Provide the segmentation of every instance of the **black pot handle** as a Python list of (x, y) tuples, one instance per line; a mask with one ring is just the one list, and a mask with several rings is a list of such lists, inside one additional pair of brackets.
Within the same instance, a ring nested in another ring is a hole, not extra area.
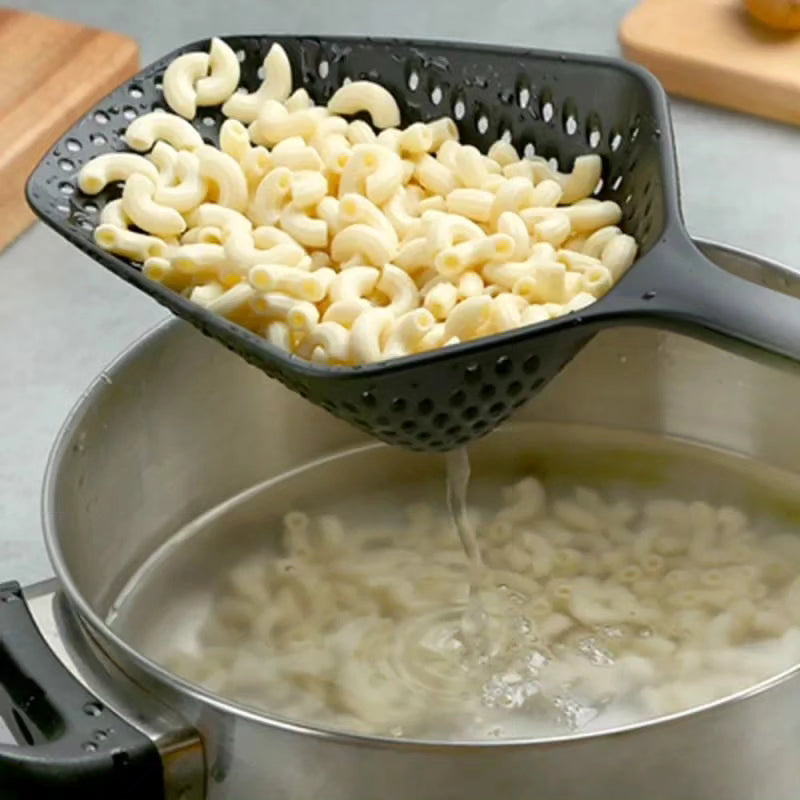
[(143, 734), (128, 724), (88, 691), (57, 658), (40, 634), (18, 583), (0, 583), (0, 714), (19, 743), (15, 746), (0, 745), (0, 799), (5, 800), (119, 800), (163, 800), (165, 791), (161, 760), (155, 745)]
[[(639, 261), (608, 296), (603, 324), (614, 325), (624, 322), (649, 325), (670, 330), (703, 340), (753, 359), (796, 368), (800, 365), (800, 300), (727, 271), (707, 258), (687, 236), (679, 234), (659, 243)], [(763, 259), (757, 265), (763, 268)]]

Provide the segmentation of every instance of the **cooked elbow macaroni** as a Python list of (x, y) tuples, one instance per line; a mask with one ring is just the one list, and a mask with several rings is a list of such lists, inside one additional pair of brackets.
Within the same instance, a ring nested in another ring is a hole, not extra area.
[[(556, 170), (543, 157), (522, 158), (512, 144), (498, 140), (485, 153), (459, 142), (458, 126), (448, 117), (401, 126), (399, 105), (385, 88), (366, 79), (347, 83), (335, 92), (326, 106), (317, 106), (302, 87), (293, 92), (292, 68), (284, 48), (274, 43), (263, 62), (264, 80), (254, 93), (237, 90), (241, 70), (235, 53), (222, 39), (212, 38), (209, 53), (187, 53), (173, 60), (162, 77), (166, 103), (175, 113), (154, 110), (132, 121), (123, 138), (135, 153), (112, 153), (90, 160), (78, 175), (78, 187), (92, 195), (121, 180), (124, 184), (121, 201), (108, 202), (94, 236), (100, 248), (143, 263), (148, 277), (266, 337), (272, 344), (315, 362), (352, 365), (405, 355), (547, 321), (580, 309), (606, 294), (635, 261), (637, 242), (617, 227), (622, 215), (618, 204), (593, 198), (603, 168), (599, 155), (578, 156), (569, 173)], [(226, 118), (220, 129), (219, 148), (206, 144), (192, 121), (199, 106), (220, 105)], [(285, 293), (292, 311), (279, 310), (273, 298)], [(366, 111), (378, 133), (365, 121), (345, 118)], [(233, 290), (238, 284), (250, 285), (256, 296)], [(329, 323), (318, 336), (314, 326)]]
[[(414, 485), (411, 503), (402, 516), (383, 494), (365, 496), (355, 511), (345, 501), (324, 513), (289, 512), (275, 521), (278, 543), (244, 558), (226, 572), (200, 625), (196, 643), (148, 654), (212, 692), (300, 722), (364, 733), (424, 738), (494, 739), (547, 736), (605, 730), (697, 707), (748, 689), (796, 665), (800, 656), (800, 542), (795, 531), (779, 534), (786, 522), (693, 500), (659, 499), (644, 489), (566, 487), (558, 474), (547, 487), (530, 475), (498, 489), (494, 481), (484, 484), (486, 502), (473, 508), (484, 562), (478, 590), (484, 612), (484, 641), (476, 647), (462, 616), (468, 607), (469, 568), (449, 518)], [(422, 308), (395, 319), (383, 309), (370, 309), (356, 332), (330, 320), (321, 322), (304, 338), (303, 353), (327, 363), (348, 363), (353, 349), (365, 348), (364, 359), (389, 351), (398, 356), (417, 350), (433, 324)], [(217, 286), (197, 301), (239, 303), (247, 290), (224, 292)], [(278, 346), (291, 340), (290, 327), (276, 318), (264, 336)], [(375, 341), (383, 334), (389, 343), (380, 352)]]

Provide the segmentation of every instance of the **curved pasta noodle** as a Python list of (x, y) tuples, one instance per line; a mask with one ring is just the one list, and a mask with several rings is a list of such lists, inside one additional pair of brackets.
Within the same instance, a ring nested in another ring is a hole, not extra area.
[(352, 326), (350, 338), (350, 358), (357, 363), (367, 364), (379, 361), (382, 357), (382, 338), (387, 333), (395, 319), (394, 315), (389, 309), (381, 308), (373, 308), (365, 311), (356, 319)]
[(109, 153), (98, 156), (87, 162), (81, 170), (78, 177), (78, 186), (82, 192), (92, 195), (100, 193), (109, 183), (120, 181), (127, 181), (132, 175), (137, 174), (145, 176), (155, 185), (159, 179), (159, 174), (155, 165), (150, 161), (142, 156), (128, 153)]
[(139, 262), (155, 257), (164, 257), (167, 253), (167, 245), (162, 239), (153, 236), (134, 232), (105, 223), (95, 228), (94, 239), (98, 246), (105, 250)]
[(244, 230), (237, 230), (231, 232), (225, 239), (224, 244), (225, 258), (233, 264), (248, 267), (257, 264), (280, 264), (292, 266), (299, 266), (306, 257), (305, 251), (293, 236), (291, 242), (280, 241), (263, 249), (256, 245), (254, 235)]
[(232, 231), (239, 230), (252, 231), (252, 223), (249, 219), (239, 212), (216, 203), (203, 203), (187, 215), (187, 222), (190, 227), (199, 227), (212, 226), (222, 229), (226, 235)]
[(491, 192), (478, 188), (456, 188), (448, 194), (446, 200), (446, 208), (448, 213), (461, 215), (477, 222), (486, 222), (490, 220), (495, 199), (495, 195)]
[(446, 141), (458, 141), (459, 137), (458, 129), (454, 121), (448, 117), (444, 117), (428, 122), (427, 126), (432, 135), (432, 141), (430, 151), (437, 152), (441, 146)]
[(292, 76), (291, 65), (285, 50), (280, 44), (274, 42), (263, 61), (264, 79), (260, 87), (253, 94), (241, 91), (235, 93), (222, 105), (222, 111), (226, 116), (247, 124), (254, 122), (257, 117), (260, 106), (264, 101), (272, 99), (280, 101), (288, 100), (292, 90)]
[(404, 154), (412, 155), (432, 151), (434, 144), (434, 130), (429, 124), (418, 122), (412, 124), (400, 132), (397, 143), (399, 151)]
[(171, 185), (174, 180), (174, 172), (178, 151), (168, 143), (160, 140), (155, 142), (151, 152), (147, 154), (146, 158), (154, 164), (158, 171), (157, 183), (160, 185)]
[(186, 228), (186, 223), (182, 215), (173, 208), (157, 203), (154, 199), (156, 184), (147, 177), (139, 173), (135, 173), (129, 177), (125, 184), (122, 197), (124, 211), (128, 218), (144, 231), (152, 234), (166, 237), (181, 234)]
[(416, 352), (422, 339), (432, 328), (434, 324), (433, 315), (425, 309), (415, 308), (400, 315), (392, 325), (388, 333), (386, 342), (383, 348), (383, 357), (388, 358), (404, 356)]
[(138, 117), (130, 123), (123, 136), (126, 144), (134, 150), (141, 151), (147, 151), (151, 149), (156, 141), (164, 141), (177, 150), (190, 149), (203, 145), (202, 137), (188, 121), (182, 117), (162, 111), (154, 111)]
[(209, 56), (209, 74), (199, 78), (195, 84), (195, 103), (200, 106), (211, 106), (224, 103), (236, 91), (240, 76), (240, 68), (237, 56), (227, 43), (215, 36), (211, 41)]
[(390, 93), (383, 87), (373, 82), (367, 81), (354, 81), (338, 89), (328, 102), (328, 108), (331, 113), (348, 115), (363, 111), (369, 113), (373, 123), (378, 129), (397, 127), (400, 123), (400, 112), (396, 102)]
[(341, 197), (339, 203), (339, 229), (343, 228), (356, 223), (363, 223), (373, 227), (381, 233), (395, 249), (398, 245), (398, 234), (383, 212), (372, 202), (367, 198), (361, 195), (349, 192)]
[(330, 299), (335, 302), (348, 300), (359, 299), (369, 294), (374, 290), (381, 275), (380, 271), (374, 267), (362, 266), (353, 266), (338, 273), (333, 279), (329, 288)]
[(407, 314), (417, 308), (419, 304), (419, 292), (414, 282), (405, 271), (391, 264), (387, 264), (382, 269), (381, 276), (377, 283), (376, 288), (388, 297), (390, 302), (388, 308), (397, 317)]
[(342, 229), (333, 239), (331, 245), (331, 257), (338, 262), (344, 262), (355, 256), (363, 257), (373, 266), (382, 266), (392, 260), (396, 252), (392, 242), (388, 237), (372, 226), (358, 223)]
[(286, 167), (293, 171), (304, 170), (321, 170), (324, 166), (321, 158), (315, 149), (307, 145), (302, 137), (294, 136), (280, 141), (273, 149), (270, 154), (273, 165), (277, 167)]
[(458, 187), (458, 182), (452, 170), (428, 154), (424, 154), (415, 159), (415, 167), (414, 176), (422, 187), (433, 194), (446, 196)]
[(220, 126), (220, 149), (241, 164), (251, 151), (251, 144), (249, 135), (247, 130), (243, 124), (237, 120), (233, 119), (228, 119)]
[(243, 172), (239, 164), (229, 155), (208, 145), (204, 145), (194, 150), (199, 163), (199, 175), (217, 188), (217, 200), (220, 205), (235, 211), (244, 212), (248, 205), (248, 186)]
[(444, 334), (446, 338), (455, 337), (462, 340), (475, 337), (481, 328), (489, 321), (491, 313), (492, 299), (484, 295), (480, 295), (462, 300), (453, 309), (445, 321)]
[(172, 253), (170, 259), (172, 266), (182, 272), (189, 273), (202, 273), (219, 270), (227, 261), (224, 247), (220, 245), (207, 243), (192, 243), (179, 245)]
[[(292, 207), (285, 207), (280, 214), (280, 226), (299, 243), (305, 247), (322, 248), (327, 247), (329, 235), (327, 223), (323, 220), (312, 217), (303, 211)], [(332, 245), (332, 255), (337, 261), (334, 250)]]
[(253, 287), (262, 292), (281, 292), (300, 299), (316, 303), (323, 299), (327, 291), (327, 284), (323, 276), (295, 267), (277, 264), (258, 264), (249, 269), (248, 280)]
[(559, 202), (565, 204), (571, 204), (588, 197), (593, 193), (602, 175), (602, 159), (596, 154), (580, 155), (575, 159), (571, 173), (566, 176), (562, 176), (560, 181), (563, 191)]
[(448, 281), (443, 281), (438, 283), (426, 293), (423, 303), (424, 307), (431, 312), (435, 319), (444, 321), (455, 306), (459, 298), (457, 289), (455, 285)]
[(200, 175), (199, 159), (192, 153), (183, 151), (177, 154), (174, 173), (175, 177), (174, 185), (168, 185), (156, 184), (153, 198), (155, 202), (169, 207), (181, 213), (186, 213), (202, 204), (206, 197), (208, 189), (206, 182)]
[(313, 352), (318, 349), (323, 351), (325, 363), (347, 363), (350, 357), (351, 333), (347, 328), (335, 322), (329, 321), (323, 321), (312, 329), (303, 341), (303, 350)]
[(248, 209), (248, 215), (257, 223), (263, 225), (273, 225), (278, 222), (282, 211), (289, 197), (292, 187), (292, 172), (286, 167), (276, 167), (264, 176), (258, 185)]
[(259, 109), (257, 118), (251, 129), (251, 138), (258, 143), (272, 147), (287, 138), (298, 137), (308, 140), (314, 136), (318, 124), (327, 112), (321, 108), (304, 108), (289, 112), (285, 104), (272, 99), (264, 101)]
[(180, 55), (170, 63), (165, 72), (162, 80), (164, 97), (170, 108), (182, 117), (190, 120), (195, 117), (197, 109), (197, 99), (196, 82), (207, 75), (210, 62), (209, 54), (194, 52)]

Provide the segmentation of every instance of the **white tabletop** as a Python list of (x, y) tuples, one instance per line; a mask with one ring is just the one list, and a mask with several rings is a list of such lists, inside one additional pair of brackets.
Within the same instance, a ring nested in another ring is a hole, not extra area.
[[(39, 515), (41, 481), (50, 445), (64, 417), (85, 386), (117, 352), (166, 315), (161, 308), (102, 269), (38, 224), (0, 256), (0, 580), (14, 578), (26, 583), (51, 574), (41, 537)], [(341, 0), (331, 3), (308, 0), (257, 3), (252, 0), (199, 0), (180, 4), (166, 0), (29, 0), (11, 5), (126, 33), (140, 42), (144, 63), (185, 42), (218, 33), (305, 33), (360, 34), (459, 39), (617, 55), (616, 27), (632, 0), (506, 0), (490, 3), (480, 0)], [(690, 232), (752, 250), (800, 268), (800, 130), (676, 100), (673, 113), (682, 180), (685, 215)]]

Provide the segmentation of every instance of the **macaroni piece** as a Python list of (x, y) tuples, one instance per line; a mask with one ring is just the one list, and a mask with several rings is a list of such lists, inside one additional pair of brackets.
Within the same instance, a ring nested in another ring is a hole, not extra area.
[(398, 138), (398, 149), (401, 153), (413, 155), (431, 151), (434, 143), (434, 130), (429, 126), (424, 123), (418, 122), (411, 125), (401, 132)]
[(389, 308), (397, 318), (419, 308), (419, 292), (413, 279), (403, 270), (391, 264), (387, 264), (383, 267), (381, 276), (376, 286), (378, 290), (384, 293), (389, 299)]
[(328, 102), (328, 109), (331, 113), (348, 115), (363, 111), (368, 112), (376, 128), (382, 129), (396, 127), (400, 124), (400, 111), (394, 98), (385, 88), (373, 82), (367, 81), (355, 81), (339, 88)]
[(271, 159), (274, 166), (284, 166), (294, 171), (301, 170), (321, 170), (324, 165), (317, 151), (312, 147), (306, 145), (304, 139), (299, 136), (293, 136), (279, 142), (270, 153)]
[(331, 255), (334, 261), (345, 262), (354, 257), (360, 257), (366, 259), (369, 264), (380, 267), (391, 261), (395, 254), (396, 248), (390, 238), (377, 229), (369, 225), (358, 223), (342, 229), (333, 239), (331, 245)]
[(137, 262), (144, 262), (150, 258), (167, 256), (167, 244), (160, 238), (153, 236), (134, 232), (105, 223), (101, 223), (94, 231), (94, 239), (98, 246), (105, 250), (125, 257)]
[(432, 328), (434, 324), (433, 314), (422, 308), (415, 308), (400, 315), (390, 328), (386, 342), (383, 348), (383, 357), (399, 357), (416, 352), (422, 339)]
[(275, 168), (268, 172), (258, 184), (248, 210), (248, 216), (257, 223), (263, 225), (273, 225), (278, 222), (282, 210), (288, 198), (292, 188), (292, 172), (285, 166)]
[(124, 212), (133, 223), (146, 232), (166, 237), (183, 233), (187, 226), (183, 216), (176, 209), (157, 203), (154, 199), (157, 185), (143, 174), (134, 174), (129, 177), (124, 186), (122, 198)]
[(78, 179), (78, 187), (82, 192), (92, 195), (100, 193), (110, 183), (118, 181), (125, 181), (134, 174), (142, 174), (148, 178), (154, 183), (158, 182), (159, 176), (157, 168), (147, 159), (141, 156), (125, 153), (110, 153), (98, 156), (89, 161), (80, 171)]
[(161, 111), (154, 111), (134, 119), (127, 128), (123, 138), (132, 149), (143, 152), (151, 149), (156, 141), (163, 141), (170, 145), (177, 150), (192, 149), (203, 144), (202, 137), (187, 120), (179, 116)]
[[(606, 294), (632, 265), (638, 243), (617, 227), (622, 215), (618, 204), (593, 198), (603, 167), (596, 153), (576, 157), (570, 172), (561, 172), (540, 156), (522, 157), (510, 141), (498, 140), (484, 153), (460, 142), (457, 124), (448, 117), (403, 126), (398, 105), (387, 89), (371, 81), (348, 82), (335, 92), (326, 106), (317, 105), (304, 87), (293, 87), (291, 64), (282, 46), (273, 43), (264, 61), (264, 79), (255, 93), (237, 90), (241, 69), (235, 53), (222, 39), (212, 39), (208, 53), (189, 53), (176, 58), (163, 75), (164, 96), (174, 114), (154, 110), (132, 121), (123, 138), (135, 153), (112, 153), (90, 160), (78, 175), (78, 187), (93, 195), (119, 180), (124, 184), (121, 198), (106, 204), (94, 237), (101, 248), (146, 264), (145, 274), (300, 357), (319, 363), (350, 365), (403, 356), (549, 320), (577, 311)], [(225, 119), (219, 130), (219, 148), (206, 144), (192, 123), (198, 107), (221, 104)], [(346, 116), (368, 113), (373, 124)], [(330, 323), (319, 336), (312, 335), (317, 325)]]
[(122, 204), (122, 198), (110, 202), (103, 208), (100, 214), (100, 220), (101, 224), (107, 224), (119, 228), (127, 229), (130, 225), (130, 221), (123, 209)]
[(473, 188), (459, 188), (452, 191), (446, 197), (446, 208), (449, 213), (463, 216), (484, 224), (490, 220), (496, 196), (490, 191)]
[(176, 155), (172, 185), (165, 185), (160, 181), (156, 184), (153, 198), (155, 202), (169, 207), (181, 213), (187, 213), (198, 207), (206, 198), (208, 191), (207, 181), (200, 176), (200, 165), (197, 156), (190, 152), (182, 151)]
[(199, 175), (215, 185), (217, 196), (217, 203), (222, 206), (240, 212), (244, 211), (248, 204), (248, 186), (243, 172), (239, 164), (229, 155), (209, 145), (203, 145), (194, 150), (199, 162)]
[(380, 271), (373, 267), (361, 266), (353, 266), (337, 274), (332, 281), (329, 290), (330, 299), (334, 302), (364, 298), (374, 290), (381, 275)]
[(292, 88), (292, 73), (288, 57), (283, 47), (276, 43), (272, 45), (263, 63), (264, 79), (258, 90), (252, 94), (241, 90), (233, 94), (222, 106), (222, 111), (226, 116), (247, 124), (255, 121), (262, 103), (267, 100), (273, 99), (285, 102), (289, 98)]
[(251, 127), (250, 132), (251, 138), (258, 143), (272, 147), (283, 140), (292, 137), (301, 137), (309, 140), (315, 132), (319, 120), (326, 114), (325, 109), (319, 108), (305, 108), (293, 111), (289, 111), (285, 104), (275, 100), (266, 100), (260, 107), (257, 118)]
[(221, 39), (214, 37), (211, 42), (209, 54), (209, 74), (200, 78), (195, 84), (196, 104), (200, 106), (211, 106), (223, 103), (231, 97), (238, 87), (240, 75), (240, 69), (239, 62), (233, 50)]
[(197, 91), (195, 87), (196, 82), (207, 75), (210, 61), (208, 54), (196, 52), (182, 55), (176, 58), (167, 68), (162, 79), (164, 98), (171, 109), (181, 116), (190, 120), (195, 117), (197, 108)]
[(575, 160), (572, 171), (566, 178), (559, 180), (564, 191), (559, 201), (565, 204), (574, 203), (590, 196), (594, 191), (602, 175), (602, 162), (600, 157), (595, 154), (578, 156)]
[(362, 313), (353, 324), (350, 337), (350, 357), (357, 363), (367, 364), (381, 360), (382, 356), (381, 340), (396, 318), (389, 309), (381, 308), (372, 308)]
[(145, 157), (155, 165), (158, 171), (158, 176), (157, 180), (159, 184), (169, 185), (173, 183), (175, 165), (177, 158), (177, 152), (174, 147), (164, 141), (156, 141), (151, 152)]
[(251, 142), (247, 128), (240, 121), (233, 119), (228, 119), (220, 126), (220, 149), (225, 153), (233, 158), (238, 162), (242, 164), (251, 151)]
[[(280, 226), (288, 233), (302, 246), (312, 248), (325, 248), (328, 243), (328, 228), (325, 221), (311, 217), (302, 210), (291, 207), (285, 207), (280, 215)], [(342, 234), (337, 234), (337, 238)]]
[(445, 141), (458, 141), (459, 135), (458, 129), (454, 121), (448, 117), (444, 117), (426, 124), (432, 134), (432, 141), (430, 149), (431, 152), (437, 152)]

